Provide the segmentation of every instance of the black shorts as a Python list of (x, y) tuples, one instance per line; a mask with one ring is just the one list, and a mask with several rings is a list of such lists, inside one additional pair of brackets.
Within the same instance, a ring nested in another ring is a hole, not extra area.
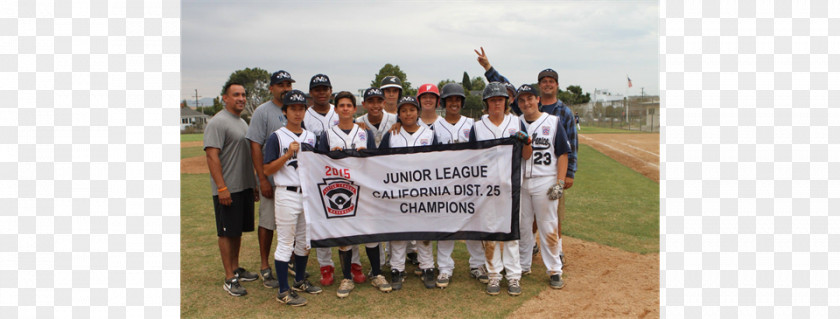
[(232, 204), (228, 206), (220, 204), (218, 196), (213, 196), (215, 215), (217, 230), (217, 236), (222, 237), (240, 237), (243, 232), (251, 232), (255, 230), (254, 221), (254, 200), (253, 189), (248, 189), (231, 194)]

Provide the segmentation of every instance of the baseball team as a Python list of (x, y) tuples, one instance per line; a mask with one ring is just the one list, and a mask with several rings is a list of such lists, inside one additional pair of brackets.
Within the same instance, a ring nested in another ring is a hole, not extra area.
[[(276, 301), (291, 306), (304, 306), (308, 301), (298, 293), (320, 294), (323, 290), (309, 281), (306, 271), (310, 249), (305, 241), (306, 225), (297, 156), (304, 143), (320, 151), (378, 149), (420, 146), (421, 139), (436, 144), (461, 143), (512, 137), (523, 142), (520, 211), (520, 239), (512, 241), (465, 241), (469, 257), (469, 276), (485, 284), (488, 295), (500, 295), (503, 271), (508, 295), (521, 295), (520, 276), (531, 274), (532, 258), (540, 251), (551, 288), (560, 289), (565, 286), (562, 275), (565, 258), (562, 249), (561, 224), (565, 209), (564, 190), (572, 187), (577, 166), (577, 130), (575, 117), (570, 108), (558, 99), (558, 73), (551, 69), (539, 71), (537, 87), (524, 83), (518, 89), (492, 66), (483, 48), (474, 51), (489, 83), (482, 92), (485, 113), (478, 121), (460, 114), (467, 95), (460, 84), (449, 83), (440, 88), (433, 84), (421, 84), (416, 96), (404, 96), (400, 78), (386, 75), (379, 86), (364, 90), (362, 105), (367, 113), (356, 118), (356, 96), (344, 90), (334, 95), (329, 77), (323, 73), (312, 76), (309, 85), (310, 107), (305, 93), (292, 87), (295, 82), (290, 73), (280, 70), (271, 75), (269, 87), (272, 98), (254, 110), (249, 126), (240, 116), (246, 105), (246, 93), (243, 84), (230, 81), (224, 85), (222, 100), (226, 106), (207, 123), (204, 134), (204, 148), (210, 173), (218, 241), (225, 277), (223, 289), (234, 297), (248, 294), (241, 282), (262, 280), (264, 287), (278, 289)], [(406, 264), (411, 263), (426, 288), (447, 288), (456, 268), (452, 255), (456, 242), (437, 241), (437, 269), (432, 241), (400, 241), (365, 243), (364, 247), (371, 269), (365, 275), (360, 260), (359, 245), (337, 247), (342, 277), (336, 294), (340, 298), (347, 298), (356, 285), (368, 282), (382, 293), (400, 290), (406, 278)], [(259, 201), (258, 238), (261, 266), (259, 273), (250, 272), (238, 265), (242, 233), (254, 231), (254, 201)], [(335, 273), (331, 248), (315, 248), (323, 286), (333, 285)], [(277, 240), (272, 271), (268, 258), (275, 233)], [(383, 275), (383, 268), (390, 268), (390, 279)], [(444, 109), (443, 116), (438, 116), (438, 106)]]

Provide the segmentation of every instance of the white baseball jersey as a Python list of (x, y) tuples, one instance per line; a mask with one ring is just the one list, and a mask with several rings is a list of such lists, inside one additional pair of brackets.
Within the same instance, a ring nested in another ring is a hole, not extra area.
[(571, 148), (563, 129), (558, 129), (560, 125), (558, 117), (543, 112), (538, 119), (528, 124), (522, 116), (521, 121), (532, 140), (531, 144), (533, 151), (531, 158), (526, 161), (524, 168), (524, 177), (528, 178), (542, 176), (556, 176), (557, 172), (557, 156), (568, 153)]
[(303, 127), (307, 130), (318, 136), (332, 126), (337, 125), (339, 121), (339, 117), (334, 110), (335, 109), (334, 105), (330, 104), (330, 109), (324, 116), (317, 112), (312, 107), (308, 108), (303, 121)]
[(389, 131), (389, 138), (388, 136), (389, 145), (381, 145), (380, 148), (387, 148), (408, 147), (432, 145), (435, 141), (435, 136), (433, 131), (421, 125), (418, 130), (412, 134), (408, 133), (404, 128), (401, 128), (399, 134), (391, 136)]
[[(311, 132), (304, 130), (300, 136), (283, 127), (274, 132), (278, 139), (280, 153), (279, 151), (278, 158), (283, 155), (288, 151), (289, 147), (292, 142), (297, 142), (301, 144), (301, 146), (305, 143), (314, 147), (316, 142), (317, 137)], [(298, 173), (297, 154), (296, 154), (286, 162), (283, 168), (280, 169), (272, 175), (276, 185), (283, 186), (300, 186), (300, 179)]]
[(365, 130), (361, 129), (359, 126), (354, 124), (349, 133), (346, 133), (336, 124), (326, 131), (326, 141), (319, 141), (328, 145), (327, 149), (330, 150), (335, 147), (339, 147), (342, 149), (356, 149), (360, 147), (368, 148), (368, 141), (370, 137)]
[(475, 123), (470, 135), (474, 135), (477, 141), (507, 138), (515, 134), (522, 129), (521, 123), (516, 115), (506, 114), (500, 126), (497, 126), (490, 121), (489, 115), (484, 114), (481, 119)]
[(383, 112), (383, 117), (380, 123), (378, 128), (369, 122), (368, 113), (355, 119), (355, 123), (365, 123), (368, 129), (374, 133), (375, 141), (376, 146), (378, 147), (384, 134), (389, 131), (392, 126), (397, 122), (397, 116), (391, 113)]
[(437, 139), (438, 143), (443, 144), (447, 144), (465, 142), (469, 140), (470, 131), (475, 123), (473, 119), (463, 116), (461, 116), (457, 123), (453, 125), (446, 121), (444, 117), (440, 117), (433, 123), (432, 127)]

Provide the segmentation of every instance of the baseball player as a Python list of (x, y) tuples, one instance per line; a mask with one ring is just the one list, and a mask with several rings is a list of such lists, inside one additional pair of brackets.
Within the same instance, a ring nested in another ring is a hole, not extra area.
[(384, 108), (385, 112), (396, 115), (397, 109), (397, 101), (401, 98), (403, 89), (402, 90), (401, 82), (399, 78), (395, 76), (385, 76), (381, 81), (380, 85), (380, 89), (383, 91), (385, 103)]
[(433, 130), (432, 126), (439, 117), (437, 113), (437, 107), (440, 101), (440, 92), (435, 84), (428, 83), (422, 85), (418, 88), (417, 99), (421, 109), (420, 118), (421, 124), (427, 126)]
[(559, 255), (560, 250), (557, 226), (557, 200), (561, 197), (568, 164), (568, 154), (571, 148), (560, 120), (555, 116), (539, 111), (539, 103), (538, 90), (529, 85), (522, 85), (516, 95), (523, 114), (520, 119), (532, 141), (531, 145), (532, 153), (529, 160), (525, 162), (521, 187), (520, 234), (519, 254), (523, 272), (530, 272), (532, 260), (532, 247), (535, 241), (530, 225), (536, 220), (542, 251), (542, 259), (550, 277), (549, 284), (551, 288), (560, 289), (565, 285), (561, 278), (562, 274), (562, 262)]
[[(437, 140), (441, 144), (468, 142), (470, 131), (474, 124), (474, 120), (460, 114), (466, 98), (465, 92), (461, 85), (454, 83), (448, 83), (441, 88), (441, 105), (445, 110), (445, 116), (437, 118), (432, 127)], [(454, 270), (454, 261), (451, 256), (454, 249), (455, 241), (449, 240), (447, 241), (438, 241), (437, 255), (439, 272), (435, 285), (440, 288), (447, 288)], [(467, 249), (470, 254), (470, 275), (487, 283), (484, 252), (480, 241), (466, 240)]]
[[(339, 123), (322, 132), (316, 147), (323, 152), (333, 150), (356, 149), (376, 149), (373, 134), (370, 130), (364, 130), (354, 123), (353, 115), (356, 111), (356, 100), (352, 93), (343, 90), (337, 94), (335, 99), (336, 103), (335, 110), (339, 117)], [(371, 275), (371, 284), (383, 292), (391, 292), (391, 287), (387, 280), (381, 275), (379, 242), (365, 244), (367, 254), (372, 268)], [(355, 287), (353, 277), (351, 273), (351, 248), (357, 245), (339, 247), (339, 254), (344, 278), (336, 292), (339, 298), (347, 297)]]
[[(503, 138), (514, 136), (527, 142), (523, 149), (523, 159), (529, 159), (531, 152), (531, 146), (526, 133), (522, 132), (525, 128), (517, 116), (509, 114), (508, 101), (508, 94), (503, 84), (499, 82), (491, 82), (485, 88), (482, 95), (485, 105), (486, 114), (482, 116), (480, 121), (475, 123), (470, 133), (470, 142)], [(520, 280), (521, 276), (521, 267), (519, 259), (519, 240), (510, 241), (483, 241), (489, 280), (485, 293), (497, 296), (500, 292), (501, 271), (504, 270), (508, 285), (508, 294), (515, 296), (521, 294)]]
[[(306, 223), (303, 211), (303, 199), (298, 172), (297, 154), (303, 142), (314, 147), (316, 143), (316, 136), (311, 132), (305, 130), (300, 126), (306, 113), (306, 99), (304, 93), (298, 90), (291, 90), (284, 96), (282, 110), (288, 121), (285, 126), (271, 133), (266, 140), (263, 170), (265, 174), (271, 175), (276, 184), (273, 200), (277, 235), (277, 244), (274, 256), (275, 268), (279, 278), (277, 301), (292, 306), (302, 306), (307, 303), (306, 299), (297, 295), (296, 291), (303, 291), (314, 295), (323, 291), (320, 287), (313, 286), (305, 276), (305, 271), (308, 260), (309, 249), (306, 245)], [(294, 251), (294, 262), (298, 270), (295, 275), (295, 281), (290, 290), (288, 279), (290, 259)]]
[(269, 253), (275, 228), (274, 207), (273, 197), (274, 193), (274, 184), (272, 176), (263, 172), (263, 144), (269, 135), (286, 124), (286, 118), (282, 110), (284, 95), (291, 90), (294, 81), (288, 72), (281, 70), (271, 74), (269, 89), (273, 98), (259, 106), (254, 112), (251, 119), (246, 137), (250, 141), (251, 153), (254, 168), (257, 174), (260, 187), (260, 194), (258, 239), (260, 251), (261, 263), (260, 275), (263, 279), (263, 285), (268, 288), (279, 288), (279, 283), (273, 276), (268, 260)]
[(397, 116), (391, 113), (383, 112), (385, 97), (381, 89), (371, 87), (365, 90), (363, 94), (363, 99), (362, 106), (366, 109), (367, 113), (355, 119), (355, 123), (364, 123), (365, 127), (374, 133), (376, 146), (378, 147), (384, 134), (397, 122)]
[[(339, 123), (339, 116), (336, 114), (334, 105), (330, 104), (330, 98), (332, 94), (332, 89), (331, 82), (328, 76), (324, 74), (316, 74), (311, 79), (309, 89), (313, 102), (313, 106), (308, 109), (305, 117), (303, 127), (320, 137), (322, 133), (331, 127)], [(316, 255), (320, 266), (321, 278), (320, 283), (324, 286), (330, 286), (334, 281), (334, 265), (332, 259), (332, 250), (329, 248), (316, 248)], [(363, 275), (357, 246), (353, 251), (352, 273), (355, 283), (364, 283), (367, 278)]]
[[(383, 90), (372, 87), (365, 90), (363, 94), (363, 100), (362, 104), (368, 113), (356, 118), (355, 122), (361, 126), (370, 130), (374, 133), (376, 146), (378, 147), (384, 134), (397, 122), (397, 115), (383, 111), (385, 99)], [(385, 243), (380, 243), (380, 251), (381, 261), (381, 267), (388, 265), (388, 257)], [(396, 97), (393, 104), (396, 108)]]
[[(379, 149), (385, 149), (403, 147), (423, 146), (437, 144), (436, 138), (433, 132), (425, 126), (419, 124), (418, 118), (420, 107), (415, 98), (410, 96), (406, 96), (401, 98), (398, 104), (398, 115), (401, 126), (398, 134), (393, 135), (389, 130), (383, 137)], [(390, 260), (391, 268), (391, 287), (395, 290), (400, 290), (405, 279), (405, 273), (406, 253), (408, 241), (391, 241), (389, 245), (391, 252)], [(423, 269), (422, 278), (426, 287), (431, 288), (435, 287), (434, 264), (430, 243), (425, 246), (418, 242), (418, 247), (429, 247), (427, 252), (421, 251), (420, 268)]]
[(242, 84), (228, 81), (224, 87), (222, 98), (226, 106), (207, 123), (204, 134), (204, 149), (210, 173), (219, 249), (225, 274), (223, 289), (233, 296), (242, 296), (247, 294), (246, 289), (241, 286), (240, 281), (253, 281), (258, 279), (259, 275), (248, 271), (238, 265), (242, 233), (254, 231), (254, 201), (260, 199), (254, 191), (257, 185), (252, 166), (249, 145), (245, 137), (249, 125), (239, 116), (245, 107), (246, 99), (245, 89)]

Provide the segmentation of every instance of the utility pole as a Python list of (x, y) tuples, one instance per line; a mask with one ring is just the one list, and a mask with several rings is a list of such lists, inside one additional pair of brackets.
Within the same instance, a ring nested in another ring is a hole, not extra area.
[(197, 89), (195, 89), (195, 101), (196, 103), (195, 102), (196, 109), (199, 105), (198, 104), (198, 98), (201, 96), (198, 96)]

